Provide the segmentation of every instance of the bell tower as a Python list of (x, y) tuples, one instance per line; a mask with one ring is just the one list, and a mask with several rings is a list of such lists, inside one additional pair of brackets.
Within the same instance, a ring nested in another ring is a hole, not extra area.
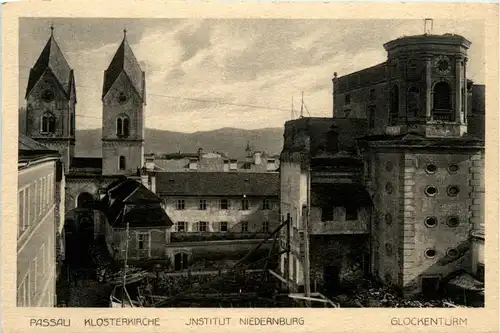
[(467, 82), (466, 75), (467, 53), (471, 43), (462, 36), (450, 34), (438, 35), (425, 34), (421, 35), (404, 37), (385, 43), (384, 48), (388, 52), (387, 69), (389, 120), (388, 132), (398, 133), (411, 132), (419, 132), (428, 137), (460, 137), (467, 132)]
[(75, 142), (75, 106), (77, 102), (76, 97), (75, 82), (73, 69), (71, 69), (54, 37), (54, 29), (51, 25), (51, 33), (48, 41), (30, 72), (25, 96), (26, 104), (26, 135), (52, 149), (60, 152), (65, 171), (67, 172), (74, 154)]
[(102, 97), (103, 109), (102, 146), (103, 175), (130, 174), (135, 173), (137, 169), (143, 167), (144, 151), (144, 118), (145, 96), (145, 74), (142, 70), (127, 40), (126, 31), (124, 29), (124, 37), (108, 68), (104, 73), (104, 81)]

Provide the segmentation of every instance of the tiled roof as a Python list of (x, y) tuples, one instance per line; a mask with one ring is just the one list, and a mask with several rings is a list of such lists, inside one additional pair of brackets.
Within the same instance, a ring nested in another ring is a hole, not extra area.
[(72, 85), (74, 85), (74, 80), (73, 71), (70, 67), (56, 41), (52, 34), (35, 64), (30, 71), (30, 73), (26, 93), (26, 97), (28, 96), (35, 85), (47, 69), (50, 69), (53, 74), (57, 79), (67, 96), (70, 96)]
[(144, 101), (145, 89), (144, 74), (136, 58), (125, 37), (124, 38), (104, 75), (104, 80), (102, 97), (104, 98), (116, 80), (123, 71), (126, 74), (140, 98)]
[(31, 161), (47, 157), (59, 157), (59, 152), (55, 150), (51, 150), (51, 149), (28, 137), (20, 133), (19, 132), (18, 145), (18, 161), (21, 162)]
[(159, 195), (168, 196), (168, 195), (187, 196), (239, 196), (243, 195), (252, 196), (278, 196), (279, 192), (279, 173), (256, 173), (224, 172), (162, 172), (157, 174), (156, 179), (156, 190)]
[(107, 187), (107, 194), (100, 200), (100, 208), (106, 216), (110, 224), (114, 227), (125, 227), (128, 221), (130, 228), (139, 227), (168, 227), (174, 224), (165, 212), (161, 206), (161, 199), (139, 182), (131, 179), (126, 179), (114, 182)]

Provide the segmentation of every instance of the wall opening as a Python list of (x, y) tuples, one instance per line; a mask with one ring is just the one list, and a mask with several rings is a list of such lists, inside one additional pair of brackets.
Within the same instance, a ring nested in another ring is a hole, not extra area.
[(177, 271), (183, 270), (188, 268), (188, 255), (185, 253), (177, 253), (174, 257), (174, 269)]

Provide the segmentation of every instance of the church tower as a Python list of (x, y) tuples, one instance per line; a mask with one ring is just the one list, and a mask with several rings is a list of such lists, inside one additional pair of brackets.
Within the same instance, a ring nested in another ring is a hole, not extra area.
[(26, 101), (26, 135), (52, 149), (59, 151), (64, 164), (65, 172), (69, 171), (69, 166), (74, 155), (75, 139), (75, 115), (76, 95), (74, 74), (63, 54), (54, 37), (53, 28), (51, 26), (51, 35), (35, 64), (30, 71), (25, 97)]
[(124, 37), (108, 68), (104, 73), (104, 81), (102, 97), (103, 109), (102, 146), (103, 175), (129, 174), (134, 173), (143, 166), (144, 152), (144, 118), (145, 96), (145, 74), (142, 70), (128, 43), (125, 29)]

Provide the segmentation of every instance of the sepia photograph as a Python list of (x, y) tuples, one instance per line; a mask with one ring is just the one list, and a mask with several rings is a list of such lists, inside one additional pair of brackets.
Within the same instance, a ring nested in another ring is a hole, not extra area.
[[(145, 8), (131, 3), (113, 12), (116, 5), (57, 8), (56, 0), (35, 11), (20, 3), (3, 24), (2, 201), (2, 271), (2, 303), (9, 306), (2, 328), (35, 331), (44, 327), (62, 331), (155, 331), (169, 327), (173, 331), (231, 328), (242, 331), (257, 329), (329, 332), (334, 322), (340, 331), (377, 328), (398, 331), (441, 327), (461, 330), (498, 325), (498, 319), (485, 320), (497, 295), (498, 253), (498, 174), (498, 106), (491, 102), (498, 101), (497, 42), (492, 42), (492, 20), (486, 20), (486, 7), (451, 4), (438, 7), (341, 4), (303, 6), (279, 4), (230, 5), (186, 4)], [(17, 176), (13, 174), (17, 153)]]
[(476, 307), (484, 307), (484, 134), (485, 130), (484, 31), (482, 21), (412, 20), (191, 20), (22, 18), (20, 26), (19, 79), (19, 195), (17, 305), (24, 307)]

